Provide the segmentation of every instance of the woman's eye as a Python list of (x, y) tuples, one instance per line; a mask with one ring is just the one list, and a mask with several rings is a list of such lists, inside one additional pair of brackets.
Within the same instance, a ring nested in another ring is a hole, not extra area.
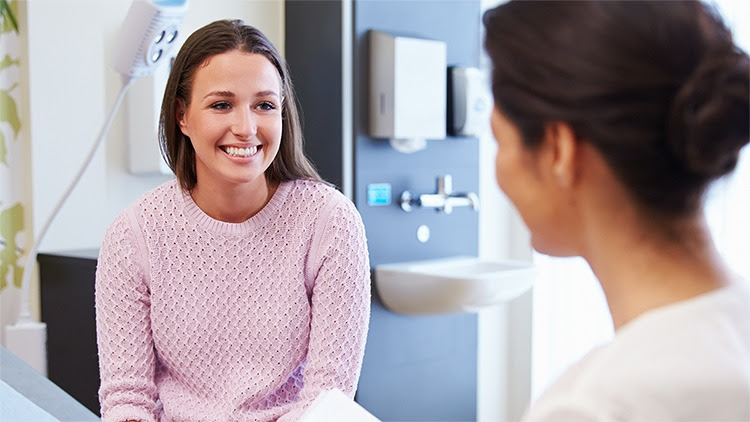
[(268, 102), (263, 102), (258, 105), (258, 108), (264, 111), (270, 111), (276, 109), (276, 108), (275, 104)]
[(211, 105), (210, 108), (218, 110), (226, 110), (230, 108), (230, 104), (226, 102), (218, 102)]

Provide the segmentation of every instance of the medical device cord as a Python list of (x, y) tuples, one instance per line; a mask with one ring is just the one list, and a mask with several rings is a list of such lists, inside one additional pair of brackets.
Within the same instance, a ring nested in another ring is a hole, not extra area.
[(99, 146), (105, 138), (128, 89), (135, 79), (132, 77), (128, 79), (125, 79), (120, 91), (107, 118), (104, 123), (97, 138), (91, 147), (84, 161), (78, 171), (52, 211), (28, 252), (23, 272), (21, 291), (21, 305), (16, 324), (27, 323), (33, 322), (30, 311), (30, 289), (31, 275), (36, 259), (39, 246), (52, 222), (80, 180), (93, 158)]

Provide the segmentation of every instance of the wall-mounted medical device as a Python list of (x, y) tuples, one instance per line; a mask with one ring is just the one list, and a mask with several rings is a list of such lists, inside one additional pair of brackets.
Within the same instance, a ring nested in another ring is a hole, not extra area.
[(370, 108), (369, 134), (372, 138), (388, 138), (395, 149), (404, 152), (413, 152), (425, 148), (427, 139), (444, 139), (446, 135), (446, 88), (447, 44), (441, 41), (397, 36), (370, 29), (369, 34), (370, 60)]
[(178, 28), (187, 9), (187, 0), (136, 0), (132, 4), (118, 34), (112, 53), (111, 60), (113, 68), (126, 78), (149, 76), (154, 72), (161, 63), (167, 61), (170, 53), (174, 48), (179, 33)]
[(492, 107), (492, 99), (483, 73), (476, 68), (449, 67), (448, 72), (448, 133), (453, 136), (479, 136), (487, 130)]
[(178, 28), (187, 9), (187, 0), (155, 0), (151, 1), (135, 0), (131, 7), (119, 33), (111, 59), (113, 67), (126, 78), (133, 77), (142, 77), (141, 81), (133, 86), (126, 102), (128, 149), (128, 170), (134, 174), (172, 174), (160, 153), (158, 141), (158, 127), (161, 104), (172, 61), (179, 47)]

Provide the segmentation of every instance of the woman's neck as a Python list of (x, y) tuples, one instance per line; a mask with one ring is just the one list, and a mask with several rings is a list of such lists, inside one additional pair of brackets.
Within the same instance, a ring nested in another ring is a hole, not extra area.
[(247, 220), (259, 212), (270, 201), (278, 187), (278, 183), (269, 182), (262, 177), (252, 184), (224, 185), (219, 187), (213, 186), (204, 186), (199, 183), (192, 189), (190, 193), (194, 201), (199, 208), (213, 219), (231, 223), (240, 223)]
[(599, 228), (591, 227), (590, 233), (598, 233), (591, 236), (584, 256), (599, 280), (606, 296), (616, 330), (647, 311), (695, 297), (727, 285), (730, 275), (712, 241), (709, 230), (702, 215), (676, 223), (672, 236), (664, 235), (660, 227), (650, 224), (646, 227), (636, 223), (637, 219), (620, 221), (614, 226), (611, 219), (602, 219)]

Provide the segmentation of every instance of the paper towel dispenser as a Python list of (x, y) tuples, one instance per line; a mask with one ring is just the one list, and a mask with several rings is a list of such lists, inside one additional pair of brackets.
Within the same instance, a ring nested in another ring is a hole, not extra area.
[(447, 68), (447, 47), (445, 42), (434, 40), (398, 36), (371, 29), (369, 33), (370, 51), (370, 112), (369, 133), (371, 137), (389, 139), (394, 147), (404, 152), (411, 152), (424, 148), (427, 139), (442, 139), (446, 138)]

